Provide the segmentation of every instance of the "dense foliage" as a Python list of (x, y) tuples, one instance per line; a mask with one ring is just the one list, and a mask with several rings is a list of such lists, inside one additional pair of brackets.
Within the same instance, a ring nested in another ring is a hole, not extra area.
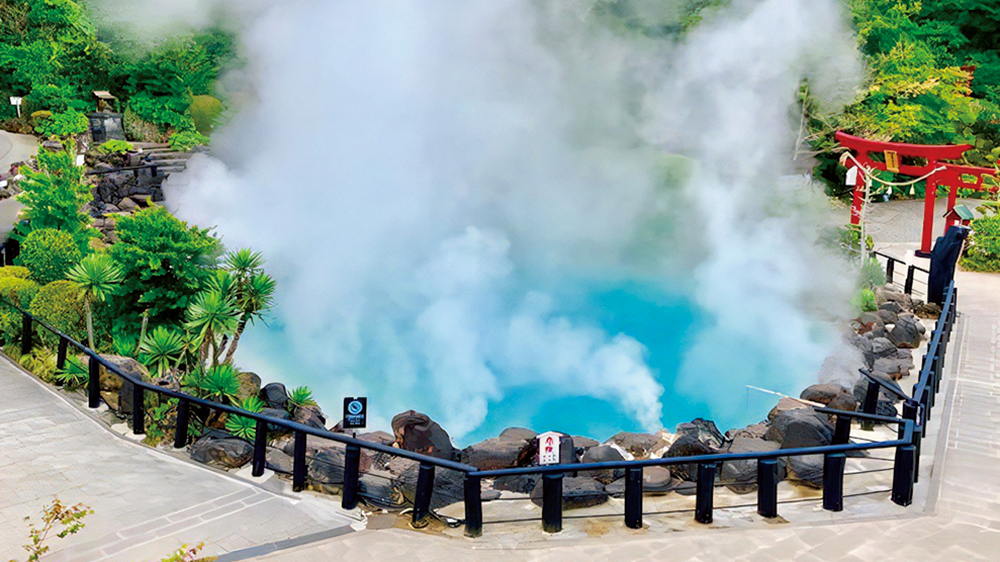
[(30, 222), (20, 225), (13, 236), (21, 240), (32, 230), (53, 229), (68, 233), (83, 252), (87, 250), (90, 239), (97, 234), (90, 226), (92, 220), (81, 208), (93, 200), (91, 188), (83, 182), (83, 168), (76, 166), (73, 152), (68, 149), (59, 151), (41, 150), (38, 155), (39, 172), (23, 167), (21, 171), (25, 178), (18, 183), (24, 191), (16, 197), (25, 207), (22, 216)]
[[(807, 86), (803, 91), (811, 135), (809, 139), (820, 160), (814, 175), (825, 180), (832, 195), (844, 196), (851, 191), (843, 186), (843, 168), (838, 166), (833, 133), (839, 129), (867, 138), (926, 144), (970, 144), (975, 148), (965, 154), (965, 164), (992, 167), (1000, 155), (1000, 61), (997, 32), (1000, 27), (1000, 4), (986, 0), (847, 0), (857, 30), (860, 48), (869, 65), (869, 78), (863, 92), (841, 115), (822, 115), (812, 101)], [(917, 185), (912, 194), (923, 196), (923, 185)], [(909, 193), (896, 191), (897, 196)]]
[(970, 238), (965, 256), (961, 259), (961, 266), (965, 269), (973, 271), (994, 272), (1000, 272), (1000, 215), (993, 215), (980, 218), (972, 221), (971, 226), (973, 231)]
[(65, 279), (67, 273), (82, 257), (82, 253), (70, 234), (56, 229), (45, 228), (31, 231), (22, 243), (22, 248), (17, 260), (29, 270), (33, 278), (42, 284), (50, 283), (57, 280)]

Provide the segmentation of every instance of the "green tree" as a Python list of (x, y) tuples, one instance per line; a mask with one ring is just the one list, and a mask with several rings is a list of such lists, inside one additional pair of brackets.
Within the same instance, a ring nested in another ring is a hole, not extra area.
[(83, 182), (83, 169), (75, 165), (73, 152), (67, 150), (55, 151), (41, 150), (38, 155), (38, 161), (41, 171), (36, 172), (24, 166), (20, 170), (25, 177), (20, 183), (23, 192), (16, 197), (25, 207), (23, 214), (29, 223), (18, 227), (13, 237), (21, 241), (33, 230), (53, 229), (68, 233), (82, 251), (88, 251), (90, 239), (98, 234), (91, 226), (91, 218), (80, 209), (93, 201), (91, 188)]
[(109, 255), (102, 253), (100, 254), (93, 254), (83, 259), (79, 264), (69, 271), (68, 278), (84, 296), (88, 339), (88, 344), (91, 349), (96, 349), (94, 338), (92, 304), (96, 302), (104, 302), (117, 288), (123, 277), (122, 272)]
[(226, 337), (234, 333), (238, 324), (240, 311), (237, 307), (235, 299), (228, 292), (217, 289), (209, 289), (198, 294), (191, 303), (187, 310), (185, 327), (192, 331), (196, 336), (200, 344), (199, 359), (203, 365), (209, 363), (213, 366), (217, 365), (222, 349), (221, 341)]
[(110, 255), (123, 271), (121, 298), (116, 300), (116, 320), (126, 326), (138, 326), (143, 313), (148, 311), (151, 325), (175, 325), (181, 322), (185, 310), (210, 276), (219, 256), (221, 245), (207, 230), (189, 226), (184, 222), (174, 217), (162, 207), (155, 206), (118, 219), (116, 229), (119, 241), (110, 248)]
[(176, 331), (163, 326), (157, 326), (140, 341), (140, 360), (148, 367), (156, 370), (158, 376), (162, 377), (183, 355), (185, 348), (184, 338)]

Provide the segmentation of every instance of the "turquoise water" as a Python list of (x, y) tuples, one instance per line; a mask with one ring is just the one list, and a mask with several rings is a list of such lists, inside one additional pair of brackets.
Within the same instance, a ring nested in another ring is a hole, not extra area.
[[(678, 424), (699, 417), (713, 419), (722, 431), (759, 421), (775, 401), (773, 397), (759, 394), (749, 395), (744, 387), (706, 380), (705, 387), (694, 389), (697, 395), (678, 394), (675, 383), (686, 348), (694, 337), (712, 325), (712, 319), (698, 309), (686, 296), (670, 293), (660, 288), (636, 283), (607, 288), (570, 290), (563, 294), (573, 294), (557, 313), (572, 320), (599, 326), (610, 335), (625, 334), (639, 341), (647, 350), (646, 361), (663, 390), (661, 426), (671, 430)], [(506, 427), (519, 426), (541, 431), (554, 430), (603, 440), (620, 431), (646, 431), (642, 426), (613, 401), (584, 395), (572, 388), (555, 388), (541, 382), (517, 386), (503, 385), (504, 373), (498, 372), (502, 387), (502, 399), (490, 401), (485, 422), (465, 436), (454, 436), (457, 444), (464, 445), (495, 436)], [(342, 396), (355, 395), (359, 385), (320, 366), (303, 364), (304, 356), (294, 353), (293, 337), (286, 327), (272, 322), (268, 327), (258, 326), (249, 332), (245, 346), (254, 360), (247, 366), (260, 373), (265, 381), (280, 380), (290, 386), (309, 385), (329, 415), (331, 425), (339, 418)], [(369, 429), (385, 429), (393, 415), (406, 409), (422, 411), (439, 420), (444, 416), (437, 409), (436, 389), (418, 385), (408, 392), (392, 384), (390, 374), (371, 381), (359, 374), (369, 398), (370, 415), (375, 422)], [(730, 411), (712, 411), (704, 399), (712, 393), (732, 393), (743, 407)], [(384, 351), (377, 346), (370, 346), (363, 355), (371, 357)], [(386, 369), (386, 362), (380, 361), (376, 369)]]

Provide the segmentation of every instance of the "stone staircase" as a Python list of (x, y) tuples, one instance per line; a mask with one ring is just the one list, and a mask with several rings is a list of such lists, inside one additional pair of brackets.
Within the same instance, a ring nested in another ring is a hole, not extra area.
[(197, 152), (178, 152), (174, 150), (166, 143), (147, 143), (135, 142), (131, 144), (136, 148), (142, 150), (142, 159), (145, 164), (156, 164), (158, 175), (164, 175), (185, 170), (188, 159)]

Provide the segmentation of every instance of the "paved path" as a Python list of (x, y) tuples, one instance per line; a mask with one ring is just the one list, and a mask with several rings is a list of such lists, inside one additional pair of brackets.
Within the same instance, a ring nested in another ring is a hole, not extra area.
[(9, 133), (10, 132), (0, 131), (0, 174), (6, 174), (13, 163), (24, 161), (36, 154), (38, 141), (34, 136)]
[(184, 543), (208, 542), (210, 554), (233, 553), (223, 560), (245, 559), (281, 546), (281, 541), (316, 540), (352, 531), (350, 525), (358, 523), (356, 516), (339, 511), (335, 502), (309, 495), (294, 498), (274, 493), (232, 476), (177, 459), (115, 435), (63, 397), (35, 380), (2, 357), (0, 361), (0, 386), (3, 390), (0, 410), (0, 561), (22, 556), (28, 529), (23, 517), (36, 514), (56, 496), (66, 503), (84, 502), (97, 512), (86, 519), (87, 526), (81, 534), (53, 543), (53, 554), (43, 559), (50, 562), (102, 560), (136, 562), (158, 560)]
[(638, 530), (632, 537), (598, 538), (574, 537), (570, 540), (504, 545), (423, 535), (402, 529), (368, 530), (323, 543), (277, 553), (262, 559), (274, 562), (304, 562), (338, 560), (420, 561), (465, 560), (508, 562), (532, 560), (577, 562), (595, 560), (721, 561), (870, 562), (881, 561), (964, 562), (997, 560), (1000, 552), (1000, 328), (1000, 275), (963, 273), (959, 275), (961, 317), (957, 328), (962, 336), (956, 340), (962, 352), (949, 356), (949, 375), (935, 411), (937, 438), (925, 440), (925, 455), (932, 455), (935, 441), (939, 444), (934, 472), (922, 476), (919, 493), (930, 495), (925, 513), (913, 508), (904, 516), (886, 520), (845, 523), (832, 516), (831, 523), (812, 525), (775, 525), (771, 528), (718, 530), (696, 529), (653, 538)]

